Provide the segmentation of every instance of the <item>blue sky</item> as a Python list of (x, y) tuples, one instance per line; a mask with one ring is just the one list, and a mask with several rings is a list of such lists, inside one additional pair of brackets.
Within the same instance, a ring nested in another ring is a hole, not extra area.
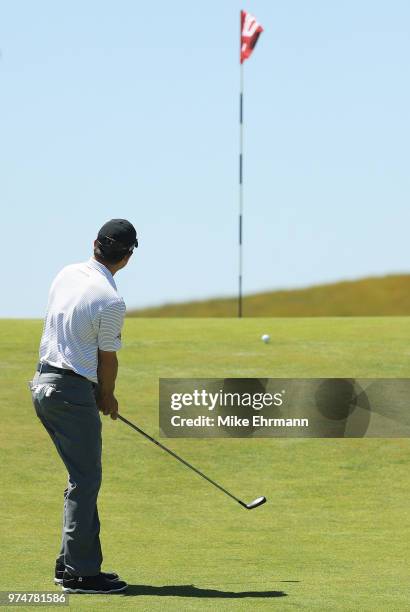
[(239, 11), (242, 7), (255, 14), (265, 30), (252, 57), (245, 64), (245, 151), (244, 288), (247, 293), (274, 288), (304, 286), (316, 283), (409, 270), (410, 10), (408, 1), (346, 0), (342, 3), (315, 0), (251, 1), (246, 5), (232, 0), (199, 2), (75, 1), (69, 2), (0, 0), (0, 199), (2, 214), (3, 290), (0, 317), (42, 317), (49, 285), (56, 272), (65, 264), (87, 259), (98, 227), (111, 217), (126, 217), (135, 223), (141, 245), (129, 267), (115, 278), (128, 307), (221, 295), (234, 295), (237, 289)]

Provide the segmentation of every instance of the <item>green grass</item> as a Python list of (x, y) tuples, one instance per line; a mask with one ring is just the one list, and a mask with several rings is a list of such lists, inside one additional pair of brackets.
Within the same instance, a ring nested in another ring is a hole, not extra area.
[[(378, 278), (368, 278), (352, 281), (346, 281), (300, 289), (282, 290), (261, 293), (244, 297), (243, 312), (246, 317), (323, 317), (346, 316), (410, 316), (410, 275), (391, 275)], [(166, 304), (158, 307), (146, 308), (132, 311), (129, 316), (142, 317), (235, 317), (237, 313), (237, 298), (220, 298), (208, 300), (175, 304)]]
[[(169, 446), (246, 500), (264, 493), (269, 504), (248, 513), (121, 423), (104, 419), (104, 479), (100, 499), (104, 567), (120, 572), (132, 586), (130, 596), (71, 596), (72, 610), (279, 610), (398, 611), (410, 609), (408, 546), (410, 536), (409, 477), (410, 441), (399, 439), (314, 440), (310, 439), (256, 439), (168, 440)], [(118, 396), (122, 412), (155, 436), (158, 432), (158, 377), (230, 377), (234, 376), (283, 377), (410, 377), (410, 318), (347, 319), (127, 319), (118, 382)], [(1, 321), (1, 493), (1, 590), (60, 590), (50, 581), (60, 536), (62, 494), (67, 476), (47, 436), (34, 415), (26, 383), (33, 371), (41, 328), (39, 321)], [(266, 346), (258, 339), (263, 332), (271, 334), (272, 343)], [(272, 592), (284, 593), (272, 598)]]

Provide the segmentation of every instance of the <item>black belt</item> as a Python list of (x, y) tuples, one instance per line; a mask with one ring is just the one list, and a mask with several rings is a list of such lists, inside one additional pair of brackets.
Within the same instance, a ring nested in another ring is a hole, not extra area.
[(73, 371), (68, 369), (56, 367), (46, 363), (40, 362), (37, 366), (37, 372), (42, 373), (51, 373), (67, 375), (76, 377), (80, 378), (84, 380), (89, 380), (84, 377)]

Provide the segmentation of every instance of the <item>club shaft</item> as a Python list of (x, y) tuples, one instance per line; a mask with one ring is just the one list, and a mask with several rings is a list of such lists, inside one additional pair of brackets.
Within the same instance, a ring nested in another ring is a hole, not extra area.
[(210, 483), (244, 507), (247, 505), (239, 499), (220, 485), (204, 474), (198, 469), (182, 458), (161, 443), (157, 440), (145, 432), (140, 428), (118, 413), (118, 419), (130, 426), (133, 429), (176, 459), (184, 465), (189, 468), (195, 472)]

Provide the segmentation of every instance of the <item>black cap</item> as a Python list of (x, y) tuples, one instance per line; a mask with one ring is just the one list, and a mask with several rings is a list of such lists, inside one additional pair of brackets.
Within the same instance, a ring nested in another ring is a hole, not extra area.
[(130, 222), (124, 219), (112, 219), (104, 224), (98, 232), (97, 240), (102, 249), (106, 251), (119, 253), (123, 252), (126, 253), (132, 251), (134, 247), (138, 247), (138, 242), (135, 228)]

